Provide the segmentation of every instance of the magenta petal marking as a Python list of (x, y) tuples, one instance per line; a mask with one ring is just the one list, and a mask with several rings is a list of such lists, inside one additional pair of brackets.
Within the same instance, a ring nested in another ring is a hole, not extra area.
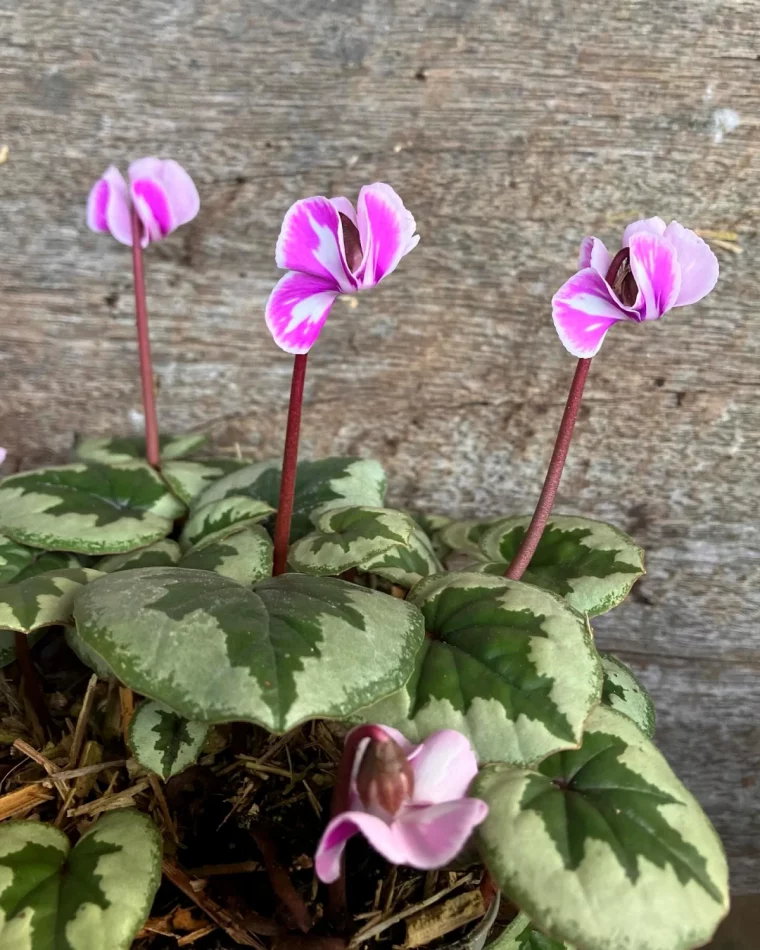
[(133, 202), (144, 227), (143, 247), (149, 242), (159, 240), (166, 237), (174, 228), (168, 197), (163, 187), (158, 181), (149, 179), (138, 179), (131, 182), (131, 191)]
[(316, 341), (339, 291), (331, 280), (296, 272), (289, 272), (281, 278), (274, 288), (267, 302), (265, 313), (266, 323), (277, 345), (287, 352), (294, 354), (307, 353)]
[(627, 226), (623, 234), (622, 247), (629, 246), (631, 237), (637, 233), (648, 233), (661, 236), (665, 233), (665, 223), (663, 219), (658, 216), (653, 217), (636, 221)]
[(414, 775), (414, 801), (420, 803), (436, 803), (447, 802), (464, 797), (478, 770), (476, 757), (468, 739), (461, 733), (455, 730), (441, 730), (432, 734), (408, 756)]
[(361, 189), (357, 204), (358, 225), (364, 256), (360, 270), (362, 287), (373, 286), (394, 270), (403, 256), (413, 249), (419, 241), (419, 235), (415, 234), (416, 226), (414, 218), (404, 205), (400, 197), (387, 183), (375, 183)]
[(408, 855), (402, 843), (397, 842), (397, 823), (388, 824), (381, 818), (359, 811), (349, 811), (337, 816), (329, 822), (320, 840), (315, 856), (315, 870), (319, 879), (326, 883), (331, 883), (339, 878), (342, 853), (348, 840), (357, 833), (362, 833), (377, 851), (390, 862), (396, 864), (406, 864)]
[(608, 330), (616, 321), (634, 318), (620, 308), (607, 283), (596, 270), (588, 268), (575, 273), (557, 292), (552, 299), (552, 314), (555, 327), (562, 343), (571, 354), (579, 358), (590, 358), (598, 352)]
[(130, 207), (126, 182), (116, 167), (110, 166), (99, 181), (93, 187), (88, 198), (87, 215), (87, 225), (96, 232), (109, 232), (121, 243), (131, 245)]
[(87, 225), (92, 231), (99, 232), (108, 232), (108, 227), (106, 217), (106, 211), (109, 193), (109, 187), (108, 182), (104, 179), (100, 179), (95, 184), (91, 190), (88, 198), (87, 209)]
[(592, 236), (588, 236), (583, 239), (580, 246), (579, 257), (579, 268), (583, 269), (591, 267), (598, 272), (601, 276), (605, 277), (609, 268), (611, 261), (611, 257), (604, 243), (599, 239)]
[(630, 263), (631, 271), (638, 287), (640, 304), (639, 311), (643, 319), (658, 319), (674, 305), (679, 293), (681, 284), (681, 273), (675, 248), (667, 238), (647, 232), (641, 231), (630, 236)]
[(4, 448), (0, 447), (0, 464), (1, 466), (7, 457), (7, 450)]
[[(489, 808), (483, 800), (472, 798), (462, 798), (458, 800), (427, 806), (412, 806), (402, 812), (394, 825), (396, 847), (405, 852), (404, 864), (420, 869), (431, 869), (443, 866), (452, 861), (463, 848), (476, 826), (486, 818)], [(373, 840), (372, 845), (380, 850)]]
[(296, 202), (286, 213), (276, 247), (276, 266), (332, 281), (336, 291), (347, 293), (356, 291), (356, 284), (346, 261), (342, 238), (342, 229), (338, 210), (332, 202), (320, 195)]
[(695, 303), (711, 292), (717, 281), (719, 273), (719, 266), (717, 258), (706, 242), (693, 231), (685, 228), (673, 220), (665, 229), (665, 237), (675, 248), (681, 272), (681, 283), (678, 295), (673, 306), (683, 306)]

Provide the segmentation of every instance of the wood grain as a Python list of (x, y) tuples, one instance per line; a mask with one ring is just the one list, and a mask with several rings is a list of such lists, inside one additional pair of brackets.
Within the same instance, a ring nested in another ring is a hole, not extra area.
[(206, 429), (221, 449), (238, 442), (257, 459), (281, 452), (291, 362), (273, 347), (262, 321), (263, 304), (277, 274), (272, 254), (282, 213), (296, 197), (317, 193), (355, 195), (362, 182), (392, 182), (416, 214), (423, 241), (387, 283), (351, 306), (339, 302), (310, 360), (303, 454), (353, 452), (380, 457), (392, 475), (393, 501), (461, 515), (527, 512), (536, 497), (574, 365), (550, 327), (549, 298), (573, 268), (578, 240), (591, 231), (614, 244), (628, 218), (655, 212), (697, 228), (736, 230), (741, 255), (718, 248), (723, 272), (718, 289), (706, 302), (653, 325), (615, 330), (594, 365), (558, 508), (604, 518), (632, 532), (649, 553), (649, 573), (631, 603), (597, 622), (599, 639), (641, 670), (659, 705), (661, 745), (708, 810), (727, 844), (736, 892), (760, 889), (760, 825), (756, 782), (760, 765), (760, 535), (759, 531), (760, 323), (757, 312), (760, 76), (759, 0), (633, 0), (625, 5), (553, 0), (215, 0), (36, 0), (0, 0), (0, 145), (9, 147), (0, 175), (0, 442), (10, 449), (10, 468), (65, 459), (77, 435), (129, 430), (140, 401), (127, 251), (83, 228), (87, 188), (108, 164), (158, 152), (186, 164), (199, 184), (203, 205), (199, 220), (146, 254), (161, 424), (165, 430)]

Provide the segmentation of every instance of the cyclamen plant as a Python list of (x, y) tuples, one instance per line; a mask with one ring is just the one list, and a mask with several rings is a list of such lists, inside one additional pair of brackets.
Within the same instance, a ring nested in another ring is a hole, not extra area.
[[(284, 460), (189, 458), (201, 441), (195, 435), (158, 439), (147, 328), (141, 249), (196, 216), (200, 202), (190, 177), (176, 162), (145, 158), (129, 167), (129, 186), (113, 167), (91, 190), (88, 225), (132, 247), (147, 441), (98, 437), (81, 443), (73, 463), (8, 476), (0, 485), (0, 662), (19, 660), (26, 696), (53, 737), (62, 734), (34, 665), (32, 647), (52, 627), (96, 674), (144, 697), (128, 725), (128, 749), (155, 786), (196, 762), (214, 725), (243, 721), (288, 741), (305, 723), (323, 720), (332, 735), (345, 737), (330, 810), (314, 854), (315, 874), (329, 886), (329, 911), (315, 931), (348, 940), (353, 894), (344, 870), (361, 852), (345, 850), (349, 838), (362, 838), (389, 863), (427, 871), (467, 862), (480, 876), (486, 916), (455, 946), (483, 947), (503, 894), (515, 911), (493, 930), (499, 950), (688, 950), (708, 942), (728, 908), (728, 868), (720, 841), (697, 802), (676, 777), (653, 742), (655, 722), (653, 702), (625, 664), (595, 646), (590, 620), (620, 605), (644, 570), (642, 552), (628, 535), (601, 521), (551, 514), (591, 361), (614, 322), (645, 322), (703, 298), (717, 282), (718, 261), (695, 232), (654, 218), (629, 225), (613, 258), (597, 238), (583, 239), (578, 272), (554, 296), (551, 312), (562, 343), (579, 360), (546, 479), (534, 514), (464, 521), (385, 508), (386, 477), (380, 463), (360, 457), (297, 461), (306, 359), (337, 296), (367, 290), (389, 275), (418, 242), (414, 219), (390, 185), (377, 183), (361, 189), (356, 208), (345, 198), (303, 198), (285, 214), (275, 259), (287, 271), (268, 299), (265, 318), (276, 343), (295, 358)], [(73, 847), (60, 827), (35, 821), (0, 822), (0, 947), (57, 949), (59, 933), (73, 950), (95, 945), (126, 950), (147, 915), (160, 881), (161, 831), (146, 815), (129, 808), (98, 819)], [(316, 927), (304, 901), (275, 867), (272, 885), (302, 932)], [(272, 871), (271, 849), (258, 842), (265, 864)], [(177, 869), (164, 863), (165, 873), (176, 883)]]

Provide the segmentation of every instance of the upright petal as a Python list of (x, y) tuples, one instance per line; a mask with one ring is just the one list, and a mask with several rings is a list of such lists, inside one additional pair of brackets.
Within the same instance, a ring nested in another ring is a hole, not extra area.
[(361, 283), (364, 287), (373, 286), (394, 270), (403, 256), (413, 249), (419, 241), (419, 235), (415, 234), (416, 224), (413, 216), (405, 207), (400, 197), (387, 183), (375, 183), (361, 189), (357, 204), (358, 227), (364, 256), (359, 272)]
[(583, 269), (591, 267), (598, 272), (601, 276), (605, 277), (609, 268), (611, 261), (611, 257), (604, 243), (598, 238), (591, 236), (586, 236), (581, 243), (579, 253), (579, 268)]
[(4, 447), (0, 447), (0, 465), (2, 465), (5, 460), (7, 456), (7, 451)]
[[(405, 855), (402, 863), (420, 869), (431, 869), (441, 867), (451, 862), (466, 844), (475, 827), (484, 820), (488, 812), (488, 806), (484, 801), (474, 798), (463, 798), (456, 801), (422, 807), (413, 806), (400, 814), (392, 826), (395, 849)], [(382, 853), (381, 849), (372, 841), (373, 846)]]
[(639, 290), (640, 314), (643, 319), (658, 319), (674, 305), (679, 293), (681, 282), (681, 272), (675, 247), (667, 238), (642, 231), (632, 235), (630, 239), (630, 268)]
[(303, 273), (289, 272), (281, 278), (274, 288), (267, 302), (265, 313), (266, 323), (277, 345), (287, 352), (294, 354), (307, 353), (315, 342), (339, 292), (333, 281)]
[(321, 195), (297, 201), (286, 213), (276, 247), (276, 266), (332, 281), (338, 291), (348, 294), (356, 289), (356, 284), (346, 260), (339, 209), (334, 203)]
[(666, 226), (664, 220), (658, 216), (653, 217), (636, 221), (627, 226), (623, 234), (622, 247), (629, 246), (631, 237), (637, 233), (648, 233), (661, 236), (664, 234)]
[(110, 166), (99, 181), (95, 183), (88, 198), (87, 211), (87, 223), (89, 228), (96, 232), (108, 232), (121, 243), (130, 246), (132, 242), (129, 198), (126, 182), (116, 166)]
[(357, 833), (362, 833), (376, 850), (392, 864), (409, 864), (408, 856), (403, 837), (398, 834), (399, 825), (395, 821), (391, 826), (380, 818), (360, 811), (347, 811), (333, 818), (327, 826), (318, 845), (315, 855), (315, 871), (320, 880), (330, 884), (340, 876), (341, 858), (347, 841)]
[(455, 730), (441, 730), (430, 735), (409, 757), (414, 774), (414, 784), (413, 801), (419, 804), (431, 804), (451, 801), (465, 796), (478, 770), (476, 757), (468, 739), (461, 733)]
[(683, 306), (695, 303), (708, 294), (714, 287), (718, 279), (719, 267), (717, 258), (706, 242), (693, 231), (685, 228), (676, 221), (672, 221), (665, 230), (665, 236), (675, 248), (681, 272), (681, 286), (674, 306)]
[(552, 299), (552, 314), (555, 327), (562, 343), (570, 353), (579, 358), (590, 358), (598, 352), (608, 330), (616, 321), (634, 318), (619, 306), (604, 278), (595, 269), (587, 268), (578, 272), (563, 285)]
[(358, 226), (357, 215), (355, 209), (349, 198), (339, 196), (329, 199), (331, 204), (337, 209), (339, 213), (345, 215), (353, 224)]
[(188, 173), (175, 161), (148, 157), (133, 162), (129, 167), (130, 190), (133, 203), (144, 226), (143, 245), (165, 237), (178, 227), (192, 220), (198, 213), (200, 202), (196, 187)]

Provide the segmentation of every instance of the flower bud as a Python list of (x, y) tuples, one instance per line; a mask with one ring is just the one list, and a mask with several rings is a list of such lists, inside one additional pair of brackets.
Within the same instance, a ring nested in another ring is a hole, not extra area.
[(391, 737), (383, 741), (371, 740), (362, 758), (356, 781), (358, 793), (364, 806), (369, 809), (377, 805), (391, 815), (395, 815), (405, 801), (412, 797), (414, 786), (414, 778), (411, 766), (404, 752)]

